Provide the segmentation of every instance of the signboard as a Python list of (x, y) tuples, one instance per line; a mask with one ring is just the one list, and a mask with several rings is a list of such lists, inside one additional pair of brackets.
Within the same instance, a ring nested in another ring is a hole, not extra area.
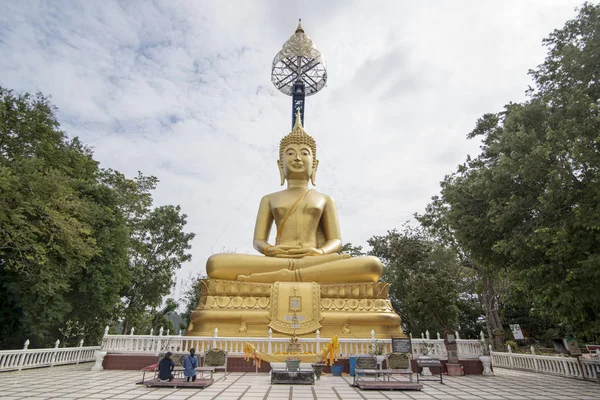
[(525, 339), (519, 324), (511, 324), (509, 325), (512, 332), (513, 336), (516, 340), (521, 340)]
[(568, 351), (570, 355), (575, 356), (579, 356), (582, 354), (580, 350), (579, 349), (577, 340), (573, 338), (565, 338), (563, 340)]
[(582, 354), (578, 347), (578, 342), (573, 338), (565, 338), (563, 339), (553, 339), (555, 350), (556, 352), (569, 354), (573, 356), (579, 356)]
[(424, 359), (421, 358), (417, 359), (417, 365), (420, 367), (442, 367), (442, 362), (437, 359)]
[(392, 338), (392, 352), (395, 353), (411, 353), (411, 343), (409, 338)]

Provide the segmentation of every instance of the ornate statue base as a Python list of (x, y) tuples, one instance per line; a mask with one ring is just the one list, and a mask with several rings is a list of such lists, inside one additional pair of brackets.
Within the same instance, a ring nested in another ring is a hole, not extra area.
[(320, 284), (313, 282), (294, 282), (254, 283), (228, 280), (206, 279), (201, 282), (201, 298), (198, 306), (191, 316), (191, 323), (186, 335), (197, 336), (212, 336), (215, 328), (218, 328), (219, 336), (230, 337), (268, 337), (269, 328), (273, 329), (273, 337), (288, 337), (295, 332), (299, 335), (314, 335), (318, 328), (322, 337), (359, 338), (371, 338), (372, 329), (377, 338), (406, 337), (400, 328), (400, 317), (393, 309), (388, 297), (389, 284), (382, 282), (334, 284)]

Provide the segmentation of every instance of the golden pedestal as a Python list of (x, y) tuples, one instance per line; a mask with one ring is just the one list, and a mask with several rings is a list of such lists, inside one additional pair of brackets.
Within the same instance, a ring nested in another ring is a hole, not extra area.
[[(265, 283), (254, 283), (228, 280), (206, 279), (201, 282), (201, 298), (198, 306), (191, 316), (191, 324), (186, 335), (193, 336), (212, 336), (216, 327), (221, 337), (268, 337), (269, 328), (273, 328), (273, 337), (289, 337), (294, 329), (282, 321), (289, 320), (290, 314), (295, 313), (302, 324), (302, 328), (296, 331), (298, 335), (313, 336), (318, 328), (322, 337), (357, 338), (371, 338), (371, 330), (375, 332), (376, 338), (405, 337), (400, 327), (400, 317), (393, 309), (388, 297), (389, 284), (383, 282), (336, 284), (330, 284), (277, 282), (273, 284)], [(282, 316), (281, 311), (289, 305), (289, 315)], [(301, 303), (293, 301), (301, 297)]]

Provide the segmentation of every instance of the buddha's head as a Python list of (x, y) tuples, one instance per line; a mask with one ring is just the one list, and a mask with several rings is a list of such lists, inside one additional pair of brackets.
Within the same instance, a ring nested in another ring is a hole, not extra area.
[(303, 129), (300, 116), (298, 112), (294, 126), (291, 132), (280, 141), (278, 165), (281, 179), (281, 185), (283, 185), (286, 179), (310, 180), (314, 186), (318, 161), (316, 158), (316, 143), (313, 138), (306, 133)]

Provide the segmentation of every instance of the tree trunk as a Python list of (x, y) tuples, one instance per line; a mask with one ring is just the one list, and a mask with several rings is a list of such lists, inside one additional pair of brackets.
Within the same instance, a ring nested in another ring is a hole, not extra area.
[(486, 315), (486, 326), (490, 340), (493, 346), (494, 350), (498, 351), (503, 349), (504, 343), (504, 332), (501, 321), (498, 303), (498, 296), (495, 291), (493, 285), (493, 279), (485, 275), (484, 279), (486, 283), (485, 301)]

